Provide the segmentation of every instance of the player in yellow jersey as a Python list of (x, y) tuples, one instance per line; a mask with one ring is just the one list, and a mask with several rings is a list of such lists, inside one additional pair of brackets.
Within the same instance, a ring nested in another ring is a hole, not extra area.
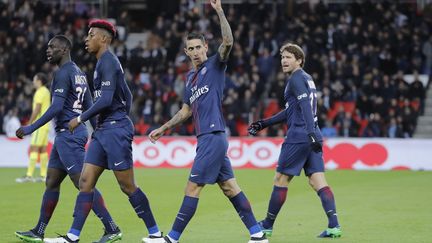
[[(49, 128), (50, 124), (47, 123), (32, 134), (31, 138), (30, 153), (30, 159), (26, 175), (23, 177), (16, 179), (16, 182), (23, 183), (21, 182), (38, 181), (45, 181), (47, 173), (47, 169), (48, 155), (47, 151), (48, 139)], [(49, 89), (46, 86), (48, 80), (47, 76), (43, 73), (37, 73), (33, 79), (33, 84), (36, 90), (33, 99), (32, 109), (32, 113), (30, 118), (29, 123), (30, 124), (40, 118), (46, 111), (50, 105), (51, 97)], [(36, 163), (39, 158), (40, 164), (40, 177), (33, 179), (33, 174), (35, 170)]]

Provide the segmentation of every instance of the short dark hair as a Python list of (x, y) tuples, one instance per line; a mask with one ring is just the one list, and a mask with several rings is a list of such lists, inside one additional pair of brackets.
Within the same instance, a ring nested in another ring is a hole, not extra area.
[(281, 54), (285, 51), (286, 51), (293, 54), (296, 59), (297, 60), (301, 60), (300, 66), (303, 68), (305, 61), (305, 55), (301, 47), (295, 44), (289, 43), (285, 44), (280, 48), (280, 54)]
[(68, 49), (71, 50), (72, 48), (72, 42), (69, 38), (64, 35), (57, 35), (52, 38), (52, 39), (56, 39), (63, 45)]
[(36, 74), (35, 73), (35, 77), (39, 80), (41, 81), (42, 85), (46, 85), (48, 82), (48, 76), (44, 73), (40, 72)]
[(202, 41), (204, 44), (206, 41), (206, 40), (203, 34), (195, 32), (190, 32), (192, 33), (189, 33), (186, 37), (187, 42), (189, 40), (198, 39)]
[(95, 19), (91, 21), (90, 22), (88, 26), (90, 28), (94, 27), (99, 28), (101, 28), (107, 31), (112, 37), (116, 37), (117, 33), (115, 26), (110, 22), (106, 20), (100, 19)]

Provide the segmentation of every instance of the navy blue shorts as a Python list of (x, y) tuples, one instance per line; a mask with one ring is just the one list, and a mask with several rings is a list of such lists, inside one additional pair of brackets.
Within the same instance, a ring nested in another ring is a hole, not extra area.
[(118, 127), (105, 129), (98, 129), (93, 133), (92, 138), (85, 157), (85, 163), (89, 163), (97, 166), (111, 170), (125, 170), (133, 167), (132, 150), (132, 143), (134, 132), (132, 124), (129, 124), (122, 127)]
[(52, 168), (59, 169), (65, 171), (70, 175), (81, 173), (83, 165), (85, 153), (85, 147), (88, 138), (88, 134), (86, 129), (81, 129), (83, 130), (76, 131), (72, 134), (67, 130), (57, 133), (51, 152), (48, 168)]
[(322, 152), (319, 153), (313, 152), (309, 143), (300, 143), (296, 144), (283, 142), (279, 158), (278, 163), (276, 170), (280, 173), (286, 175), (299, 176), (303, 167), (304, 170), (307, 177), (314, 173), (321, 172), (325, 172)]
[(203, 134), (198, 137), (197, 152), (191, 171), (189, 179), (192, 182), (199, 184), (213, 184), (217, 182), (222, 182), (235, 177), (232, 168), (231, 163), (227, 155), (228, 143), (226, 134), (222, 132), (217, 132), (215, 133)]

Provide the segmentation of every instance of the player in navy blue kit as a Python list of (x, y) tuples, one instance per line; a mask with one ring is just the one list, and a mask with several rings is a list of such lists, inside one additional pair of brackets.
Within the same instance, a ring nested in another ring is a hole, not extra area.
[[(72, 47), (71, 41), (66, 37), (62, 35), (58, 35), (49, 40), (47, 52), (48, 61), (60, 67), (55, 73), (53, 81), (51, 86), (52, 104), (44, 114), (36, 121), (33, 124), (19, 128), (16, 132), (17, 137), (21, 138), (26, 135), (30, 134), (54, 118), (56, 126), (56, 136), (49, 162), (46, 183), (46, 187), (43, 198), (41, 207), (39, 220), (36, 227), (26, 232), (16, 232), (15, 234), (21, 239), (27, 242), (42, 242), (44, 237), (45, 229), (53, 213), (59, 199), (60, 185), (68, 174), (77, 189), (78, 187), (81, 170), (82, 170), (88, 134), (85, 124), (78, 126), (74, 134), (71, 134), (68, 129), (68, 123), (72, 118), (77, 116), (92, 105), (92, 100), (89, 91), (85, 75), (71, 59), (70, 55), (70, 51)], [(99, 192), (95, 190), (94, 202), (92, 209), (102, 221), (105, 227), (106, 232), (112, 235), (121, 236), (121, 232), (113, 221), (104, 204), (103, 198)], [(96, 125), (93, 120), (92, 125)], [(105, 242), (102, 237), (101, 242)]]
[[(86, 111), (69, 122), (69, 129), (75, 133), (82, 123), (98, 115), (97, 127), (94, 132), (84, 161), (84, 165), (79, 184), (80, 192), (77, 197), (74, 212), (74, 220), (68, 234), (45, 242), (78, 242), (80, 234), (93, 202), (93, 198), (95, 194), (95, 186), (99, 177), (105, 169), (113, 170), (121, 189), (127, 196), (138, 217), (144, 220), (149, 232), (149, 237), (142, 240), (146, 242), (157, 242), (164, 241), (154, 218), (147, 197), (135, 183), (134, 179), (132, 153), (132, 142), (134, 131), (133, 125), (128, 116), (132, 101), (132, 96), (124, 78), (124, 72), (118, 59), (109, 49), (110, 44), (116, 34), (115, 26), (104, 20), (95, 20), (90, 22), (88, 35), (85, 41), (87, 51), (95, 55), (98, 60), (94, 74), (94, 104)], [(120, 238), (111, 238), (106, 242), (114, 242)]]
[(228, 143), (225, 132), (225, 124), (222, 112), (221, 105), (225, 83), (225, 77), (226, 63), (233, 44), (233, 38), (231, 30), (223, 11), (220, 0), (210, 0), (211, 5), (216, 11), (220, 20), (223, 41), (219, 48), (218, 53), (207, 58), (208, 47), (203, 35), (194, 33), (189, 34), (186, 39), (185, 53), (192, 60), (193, 68), (188, 74), (182, 108), (171, 120), (149, 134), (149, 138), (153, 143), (157, 140), (168, 130), (188, 119), (193, 114), (196, 135), (198, 142), (196, 155), (187, 184), (183, 201), (172, 228), (165, 238), (165, 242), (170, 243), (178, 242), (181, 235), (196, 211), (200, 193), (206, 184), (218, 183), (224, 194), (228, 197), (251, 234), (250, 243), (257, 242), (268, 242), (260, 228), (254, 216), (248, 200), (236, 182), (227, 154)]
[(271, 236), (276, 217), (285, 201), (288, 189), (288, 185), (294, 176), (299, 176), (303, 168), (306, 175), (309, 179), (309, 183), (321, 199), (322, 205), (328, 218), (328, 228), (318, 236), (321, 237), (340, 237), (342, 233), (337, 218), (334, 196), (326, 181), (324, 173), (324, 163), (322, 155), (322, 145), (323, 139), (317, 121), (317, 91), (312, 77), (302, 69), (305, 62), (305, 56), (303, 51), (298, 45), (292, 44), (286, 44), (280, 49), (282, 70), (288, 77), (284, 93), (284, 98), (286, 102), (286, 109), (265, 120), (260, 120), (253, 123), (249, 126), (248, 130), (251, 135), (256, 135), (258, 131), (272, 125), (284, 122), (288, 125), (288, 130), (283, 144), (281, 150), (274, 180), (274, 185), (268, 208), (267, 217), (263, 220), (259, 222), (264, 232), (269, 236)]

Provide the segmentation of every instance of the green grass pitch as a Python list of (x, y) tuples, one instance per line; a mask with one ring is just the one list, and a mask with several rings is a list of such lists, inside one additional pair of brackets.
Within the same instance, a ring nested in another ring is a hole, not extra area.
[[(319, 199), (309, 186), (305, 177), (301, 176), (292, 181), (287, 200), (278, 217), (270, 242), (327, 242), (332, 241), (341, 242), (411, 242), (415, 243), (432, 242), (432, 172), (394, 171), (390, 172), (350, 171), (328, 171), (327, 178), (335, 194), (338, 213), (343, 232), (342, 239), (317, 239), (316, 237), (326, 226), (327, 221)], [(207, 186), (202, 193), (197, 212), (185, 231), (181, 239), (183, 243), (235, 243), (248, 242), (248, 233), (230, 203), (223, 195), (217, 186)], [(14, 180), (25, 173), (25, 169), (0, 168), (1, 199), (0, 204), (0, 242), (21, 242), (13, 235), (16, 230), (27, 230), (34, 226), (38, 218), (41, 199), (45, 186), (40, 183), (17, 184)], [(162, 231), (168, 233), (183, 198), (183, 191), (188, 175), (189, 169), (136, 169), (135, 178), (137, 183), (149, 197), (154, 214)], [(98, 186), (113, 217), (124, 233), (123, 242), (138, 243), (147, 233), (143, 222), (137, 218), (125, 195), (120, 190), (111, 171), (106, 171), (100, 179)], [(273, 170), (235, 170), (237, 180), (251, 202), (253, 209), (258, 220), (262, 219), (265, 215), (272, 186)], [(66, 233), (72, 221), (72, 212), (77, 192), (67, 178), (62, 187), (60, 200), (46, 233), (47, 237), (55, 236), (55, 232)], [(103, 226), (92, 212), (85, 225), (80, 242), (87, 243), (97, 239), (101, 236)]]

